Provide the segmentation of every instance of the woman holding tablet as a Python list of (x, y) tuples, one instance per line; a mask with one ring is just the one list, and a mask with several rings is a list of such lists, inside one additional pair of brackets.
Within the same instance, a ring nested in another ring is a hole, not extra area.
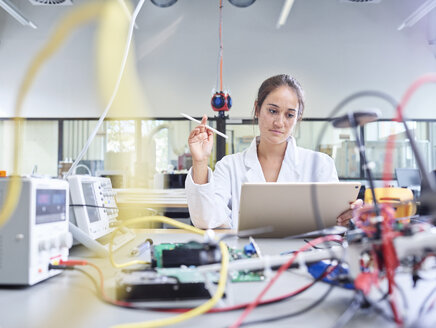
[[(189, 136), (188, 142), (192, 157), (193, 164), (188, 174), (185, 185), (191, 219), (195, 226), (205, 229), (210, 228), (229, 228), (236, 229), (238, 225), (239, 202), (241, 186), (246, 182), (337, 182), (338, 178), (334, 162), (328, 155), (298, 147), (292, 135), (297, 122), (301, 120), (304, 112), (304, 100), (303, 91), (299, 83), (289, 75), (278, 75), (267, 79), (262, 84), (259, 89), (257, 98), (254, 104), (254, 117), (258, 119), (260, 135), (254, 139), (249, 147), (243, 152), (225, 156), (217, 163), (213, 174), (208, 164), (213, 145), (213, 132), (206, 128), (207, 117), (203, 116), (201, 124), (192, 130)], [(350, 205), (351, 209), (341, 214), (338, 218), (338, 224), (346, 225), (352, 216), (352, 208), (362, 205), (360, 200)]]

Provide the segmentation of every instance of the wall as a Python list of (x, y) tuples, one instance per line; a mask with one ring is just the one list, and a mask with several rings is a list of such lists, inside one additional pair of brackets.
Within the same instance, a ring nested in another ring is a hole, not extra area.
[[(378, 4), (357, 4), (343, 3), (338, 0), (297, 0), (285, 26), (278, 30), (275, 27), (283, 1), (257, 0), (252, 6), (244, 9), (236, 8), (224, 0), (224, 86), (231, 90), (234, 102), (230, 115), (234, 118), (249, 118), (259, 84), (267, 77), (282, 72), (290, 73), (299, 79), (306, 91), (307, 101), (306, 117), (326, 117), (332, 108), (347, 95), (362, 89), (380, 89), (399, 98), (413, 80), (425, 73), (436, 70), (436, 61), (428, 40), (434, 33), (427, 17), (413, 27), (399, 32), (395, 28), (425, 0), (383, 0)], [(160, 9), (147, 0), (138, 18), (139, 29), (135, 30), (135, 48), (137, 68), (146, 102), (145, 108), (137, 111), (137, 116), (174, 117), (183, 111), (195, 116), (214, 114), (210, 107), (211, 90), (216, 86), (218, 47), (218, 1), (180, 0), (172, 7)], [(99, 99), (96, 81), (94, 44), (95, 24), (90, 24), (74, 32), (68, 42), (44, 67), (38, 76), (24, 105), (24, 117), (97, 117), (104, 109)], [(73, 7), (49, 7), (33, 6), (26, 0), (15, 0), (16, 5), (39, 26), (37, 30), (21, 26), (0, 9), (0, 116), (13, 116), (13, 107), (18, 86), (31, 59), (46, 40), (59, 19)], [(436, 96), (433, 86), (420, 90), (406, 111), (411, 118), (436, 118), (434, 107)], [(373, 105), (382, 107), (385, 117), (392, 117), (392, 109), (381, 102), (368, 99), (354, 102), (350, 109)], [(75, 0), (76, 7), (86, 0)]]

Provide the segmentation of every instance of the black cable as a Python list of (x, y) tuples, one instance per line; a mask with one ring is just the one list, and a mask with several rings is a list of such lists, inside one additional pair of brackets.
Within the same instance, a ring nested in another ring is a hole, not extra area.
[(316, 238), (321, 236), (336, 235), (343, 235), (347, 232), (347, 228), (342, 226), (332, 226), (334, 227), (324, 228), (326, 229), (312, 231), (305, 233), (283, 237), (284, 240), (288, 240), (306, 238)]
[(101, 206), (89, 204), (69, 204), (69, 206), (76, 207), (91, 207), (95, 208), (112, 209), (119, 209), (116, 207), (111, 207)]
[(350, 304), (340, 317), (338, 319), (334, 325), (333, 328), (341, 328), (345, 326), (357, 312), (361, 307), (362, 304), (364, 300), (362, 293), (358, 291), (353, 298)]
[[(354, 100), (364, 97), (374, 97), (382, 99), (389, 103), (395, 110), (399, 104), (393, 97), (386, 93), (375, 90), (365, 90), (363, 91), (357, 92), (349, 96), (344, 99), (331, 111), (327, 117), (328, 121), (324, 123), (317, 138), (316, 143), (316, 147), (320, 147), (320, 143), (324, 136), (331, 119), (344, 107)], [(319, 206), (319, 203), (316, 191), (316, 185), (312, 184), (311, 190), (312, 206), (314, 211), (316, 224), (318, 229), (321, 230), (324, 228), (324, 224), (322, 220), (322, 217)], [(319, 166), (316, 161), (314, 171), (316, 172)], [(374, 204), (376, 203), (376, 199), (374, 199)]]
[(138, 310), (152, 310), (152, 308), (146, 307), (139, 307), (132, 305), (132, 306), (116, 304), (104, 299), (102, 290), (97, 282), (97, 280), (89, 273), (87, 271), (75, 266), (74, 265), (73, 269), (78, 271), (85, 275), (85, 276), (91, 280), (96, 290), (96, 295), (98, 299), (107, 304), (112, 305), (118, 307), (133, 309)]
[(424, 313), (425, 306), (428, 301), (436, 292), (436, 286), (435, 288), (430, 291), (430, 292), (426, 297), (422, 303), (419, 309), (418, 316), (419, 317), (421, 317)]
[(305, 242), (314, 248), (314, 249), (319, 250), (324, 250), (328, 248), (329, 250), (331, 247), (338, 246), (342, 246), (342, 243), (338, 241), (335, 240), (323, 242), (322, 244), (326, 244), (328, 245), (330, 243), (335, 243), (339, 245), (333, 245), (329, 247), (321, 247), (314, 245), (313, 245), (311, 241), (307, 239), (303, 239), (304, 243)]
[[(331, 264), (329, 264), (322, 273), (317, 278), (313, 280), (311, 284), (307, 285), (306, 288), (305, 288), (301, 290), (297, 293), (266, 303), (261, 303), (257, 305), (259, 306), (264, 306), (281, 302), (283, 302), (299, 295), (300, 295), (316, 284), (316, 283), (321, 281), (325, 276), (325, 275), (331, 266)], [(171, 312), (171, 308), (153, 308), (152, 310), (164, 311)], [(232, 311), (240, 310), (242, 308), (236, 308), (234, 309), (225, 311), (225, 312)], [(333, 269), (332, 271), (337, 268), (337, 264)], [(180, 308), (173, 308), (173, 310), (176, 309), (180, 310)]]
[[(393, 321), (395, 324), (395, 318), (385, 313), (385, 311), (367, 298), (365, 296), (365, 301), (368, 305), (369, 303), (370, 308), (374, 310), (374, 312), (382, 317), (387, 321), (392, 323)], [(382, 297), (381, 299), (376, 302), (379, 302), (383, 300), (384, 300), (388, 301), (387, 297)], [(388, 297), (388, 294), (387, 295)]]
[(237, 233), (228, 233), (224, 234), (220, 237), (218, 241), (223, 241), (230, 238), (237, 237), (242, 238), (257, 235), (268, 233), (273, 231), (275, 229), (271, 226), (263, 226), (263, 227), (245, 230), (238, 231)]
[(240, 326), (245, 326), (258, 324), (271, 322), (280, 320), (300, 315), (305, 313), (313, 309), (324, 301), (328, 296), (336, 285), (330, 285), (326, 292), (319, 298), (314, 302), (308, 306), (302, 309), (295, 312), (290, 313), (279, 316), (271, 317), (263, 319), (255, 320), (244, 322)]
[[(329, 269), (331, 266), (331, 264), (329, 264), (322, 273), (322, 274), (317, 277), (317, 278), (313, 280), (311, 284), (307, 285), (307, 287), (299, 292), (280, 299), (275, 300), (267, 303), (261, 303), (257, 306), (264, 306), (277, 303), (286, 301), (303, 293), (313, 286), (318, 282), (319, 282), (324, 278), (326, 273)], [(154, 310), (171, 312), (171, 308), (153, 308), (150, 310)], [(233, 310), (227, 310), (229, 311), (233, 311), (240, 310), (240, 308), (236, 308)], [(181, 309), (179, 308), (172, 308), (173, 310), (176, 309)], [(337, 266), (335, 266), (333, 270), (337, 268)]]
[[(314, 302), (305, 308), (298, 311), (279, 316), (262, 319), (258, 320), (254, 320), (241, 323), (241, 326), (249, 325), (253, 324), (257, 324), (274, 321), (285, 319), (291, 317), (297, 316), (305, 313), (311, 310), (323, 302), (328, 296), (334, 287), (338, 287), (340, 285), (330, 284), (328, 290), (319, 298)], [(338, 263), (333, 270), (337, 268), (344, 262), (345, 252), (344, 252), (341, 259), (337, 259)], [(330, 266), (330, 263), (324, 271), (320, 276), (318, 276), (316, 280), (320, 280), (324, 278), (325, 273)], [(327, 249), (331, 252), (332, 256), (330, 260), (332, 261), (337, 258), (333, 257), (333, 253), (328, 246), (328, 241), (323, 243), (327, 245)]]
[(405, 310), (408, 311), (409, 307), (409, 306), (406, 295), (403, 289), (396, 283), (394, 285), (400, 293), (400, 294), (403, 304)]
[(382, 291), (380, 287), (377, 288), (380, 293), (381, 294), (382, 294), (381, 298), (375, 301), (375, 303), (378, 303), (384, 300), (386, 300), (389, 295), (389, 291), (385, 292)]
[[(82, 273), (91, 280), (96, 290), (97, 297), (105, 303), (119, 307), (132, 309), (137, 310), (143, 310), (166, 311), (170, 312), (171, 308), (163, 308), (165, 309), (160, 308), (143, 306), (127, 305), (115, 304), (108, 301), (103, 298), (103, 294), (101, 289), (95, 278), (89, 273), (87, 271), (75, 266), (68, 266), (65, 268), (58, 266), (55, 268), (57, 269), (76, 270)], [(259, 304), (261, 306), (273, 304), (281, 302), (292, 298), (296, 296), (301, 294), (306, 291), (322, 279), (323, 279), (325, 274), (329, 269), (331, 265), (329, 264), (321, 275), (318, 277), (309, 285), (304, 289), (297, 293), (291, 295), (287, 297), (273, 301), (269, 303)], [(181, 308), (173, 308), (174, 311)], [(234, 310), (239, 310), (238, 308)], [(333, 270), (337, 267), (336, 266)]]

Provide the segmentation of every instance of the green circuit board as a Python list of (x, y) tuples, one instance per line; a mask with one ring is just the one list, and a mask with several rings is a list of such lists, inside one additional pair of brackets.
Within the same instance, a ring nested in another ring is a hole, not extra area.
[[(176, 248), (181, 247), (185, 249), (202, 249), (203, 244), (195, 242), (188, 243), (165, 243), (152, 246), (152, 259), (158, 272), (168, 276), (174, 276), (183, 281), (202, 281), (203, 277), (199, 274), (196, 274), (195, 268), (164, 268), (163, 265), (162, 255), (164, 250), (173, 250)], [(241, 271), (236, 271), (229, 273), (233, 282), (252, 282), (263, 281), (265, 277), (264, 276), (263, 271), (252, 271), (245, 270)], [(230, 261), (257, 257), (257, 255), (246, 255), (243, 250), (229, 247), (228, 249), (230, 258)], [(219, 275), (217, 274), (212, 276), (212, 281), (217, 282)]]

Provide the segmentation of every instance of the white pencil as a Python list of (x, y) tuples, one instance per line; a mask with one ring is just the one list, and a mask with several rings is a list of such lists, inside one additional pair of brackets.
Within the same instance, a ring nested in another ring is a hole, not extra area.
[[(213, 128), (207, 125), (205, 125), (206, 128), (223, 137), (227, 139), (228, 137), (228, 136)], [(198, 120), (184, 113), (180, 113), (182, 116), (194, 122), (201, 124), (201, 121)]]

